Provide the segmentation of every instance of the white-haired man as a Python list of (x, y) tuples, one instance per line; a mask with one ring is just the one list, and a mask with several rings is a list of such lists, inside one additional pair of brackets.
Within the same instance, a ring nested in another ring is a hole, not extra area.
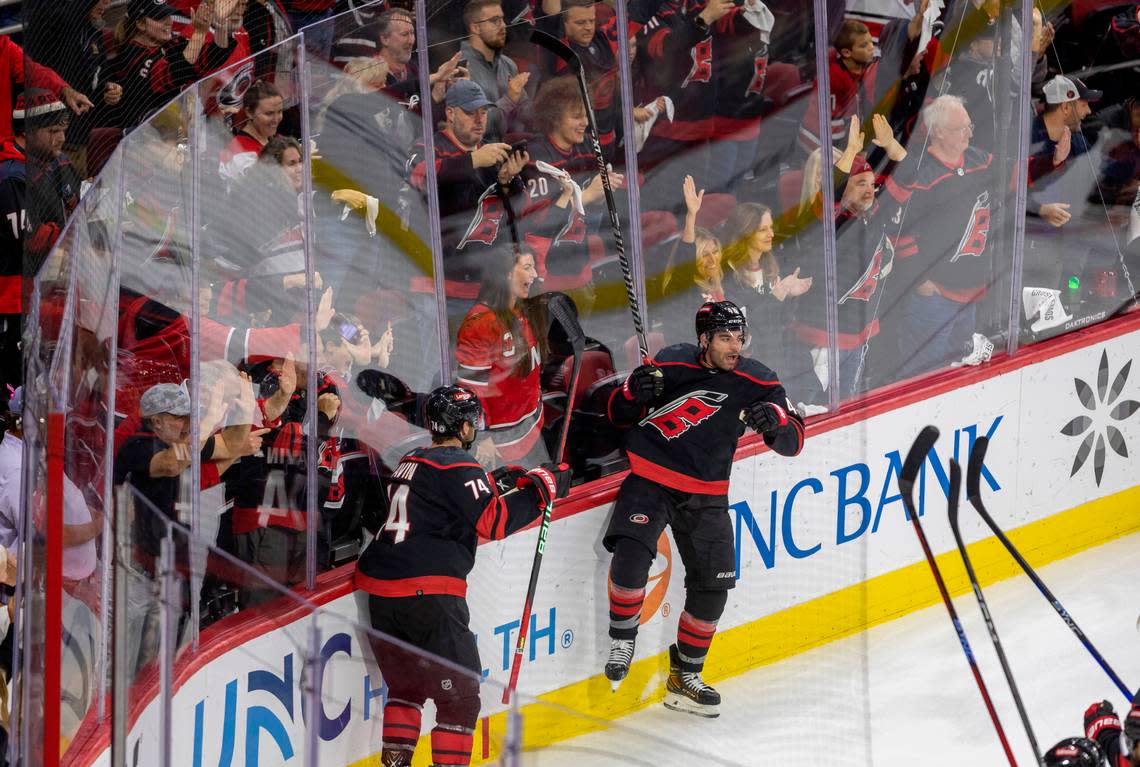
[(914, 152), (885, 185), (899, 208), (887, 231), (895, 229), (895, 296), (898, 304), (890, 308), (900, 333), (900, 365), (894, 379), (909, 377), (948, 365), (963, 357), (976, 329), (976, 307), (993, 278), (989, 241), (991, 208), (996, 189), (991, 174), (992, 155), (970, 146), (973, 124), (961, 98), (945, 94), (933, 100), (921, 112), (928, 135), (925, 152)]

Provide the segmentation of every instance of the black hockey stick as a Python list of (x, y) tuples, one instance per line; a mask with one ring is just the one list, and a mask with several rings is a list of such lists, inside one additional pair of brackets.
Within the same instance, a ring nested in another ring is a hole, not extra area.
[[(573, 364), (558, 447), (557, 460), (560, 464), (565, 462), (565, 454), (574, 396), (578, 383), (585, 344), (585, 335), (578, 320), (569, 297), (562, 293), (552, 293), (547, 300), (548, 315), (562, 327), (573, 350)], [(508, 705), (512, 693), (516, 688), (521, 666), (541, 566), (553, 510), (553, 498), (544, 508), (526, 596), (508, 684), (504, 690), (502, 702)]]
[(605, 199), (609, 214), (614, 242), (625, 285), (629, 307), (639, 348), (640, 358), (644, 361), (650, 357), (643, 323), (639, 308), (631, 266), (625, 249), (608, 169), (601, 149), (600, 138), (584, 69), (576, 53), (560, 40), (539, 29), (532, 29), (530, 40), (564, 62), (576, 75), (587, 118), (590, 139), (602, 182)]
[(967, 478), (967, 498), (980, 516), (1073, 633), (1127, 699), (1132, 700), (1133, 694), (1094, 646), (1060, 602), (1048, 588), (989, 514), (980, 498), (980, 476), (989, 440), (984, 435), (975, 441), (971, 449)]
[[(948, 508), (949, 521), (953, 535), (989, 634), (1027, 735), (1036, 763), (1043, 766), (1043, 760), (1022, 699), (1006, 657), (998, 634), (980, 585), (978, 581), (960, 531), (958, 511), (961, 480), (961, 470), (957, 461), (950, 459), (950, 494)], [(971, 461), (969, 468), (971, 472), (980, 472), (981, 465)], [(976, 477), (972, 473), (967, 479), (967, 484), (978, 482)]]
[(1016, 767), (1017, 764), (965, 633), (941, 575), (939, 568), (923, 531), (913, 499), (914, 483), (922, 464), (939, 436), (938, 428), (926, 425), (920, 433), (906, 456), (898, 481), (904, 504), (912, 522), (927, 562), (930, 567), (943, 602), (948, 612), (985, 705), (1011, 767)]

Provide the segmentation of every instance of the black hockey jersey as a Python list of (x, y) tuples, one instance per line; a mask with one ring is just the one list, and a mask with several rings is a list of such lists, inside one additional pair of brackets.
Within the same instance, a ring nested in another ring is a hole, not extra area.
[[(500, 238), (509, 239), (507, 204), (516, 212), (522, 210), (523, 184), (517, 175), (506, 189), (511, 199), (505, 201), (496, 177), (496, 167), (474, 168), (472, 160), (472, 152), (461, 147), (447, 130), (435, 134), (435, 162), (438, 186), (444, 271), (446, 279), (466, 284), (474, 290), (469, 297), (475, 297), (482, 274), (481, 262), (486, 253)], [(422, 193), (426, 188), (427, 173), (422, 141), (418, 141), (408, 162), (409, 182)], [(458, 296), (449, 287), (449, 295)]]
[(755, 360), (742, 358), (734, 371), (723, 371), (702, 365), (699, 348), (692, 344), (677, 344), (661, 350), (654, 363), (664, 372), (665, 382), (662, 394), (647, 409), (625, 399), (620, 385), (611, 392), (608, 403), (608, 417), (617, 425), (629, 425), (624, 442), (632, 473), (679, 491), (716, 495), (727, 495), (731, 467), (739, 439), (746, 430), (741, 411), (760, 401), (770, 402), (787, 411), (787, 424), (779, 429), (773, 437), (764, 436), (766, 444), (781, 455), (794, 456), (802, 449), (805, 436), (803, 421), (792, 405), (774, 372)]
[(987, 247), (995, 179), (991, 171), (992, 156), (970, 146), (957, 164), (946, 164), (928, 152), (904, 162), (884, 186), (899, 208), (887, 226), (898, 234), (894, 244), (896, 258), (893, 279), (901, 290), (907, 291), (927, 280), (934, 282), (943, 297), (962, 303), (971, 302), (983, 295), (991, 278), (991, 249)]
[(452, 446), (416, 448), (403, 458), (390, 479), (388, 516), (376, 537), (360, 557), (355, 576), (356, 587), (382, 597), (404, 597), (428, 594), (466, 595), (466, 577), (472, 568), (479, 538), (497, 540), (523, 528), (543, 512), (539, 493), (531, 487), (512, 489), (502, 495), (495, 481), (466, 450)]
[(549, 273), (558, 275), (575, 274), (584, 266), (587, 258), (586, 241), (587, 230), (585, 217), (577, 212), (572, 200), (564, 209), (555, 204), (563, 193), (558, 179), (537, 168), (538, 161), (566, 171), (583, 188), (592, 177), (590, 171), (596, 171), (597, 166), (594, 156), (585, 145), (577, 145), (564, 152), (553, 144), (547, 136), (529, 142), (528, 151), (531, 161), (520, 173), (529, 199), (522, 215), (521, 232), (527, 243), (535, 252), (539, 274), (545, 276)]

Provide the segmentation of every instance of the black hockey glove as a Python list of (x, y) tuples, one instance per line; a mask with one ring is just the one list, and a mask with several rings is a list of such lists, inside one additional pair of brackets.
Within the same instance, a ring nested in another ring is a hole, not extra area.
[(519, 485), (519, 481), (525, 476), (526, 471), (523, 467), (515, 465), (503, 465), (493, 470), (490, 475), (496, 486), (497, 492), (501, 495), (516, 489)]
[(520, 487), (532, 485), (540, 497), (540, 507), (544, 507), (553, 502), (554, 499), (567, 497), (570, 489), (571, 473), (568, 464), (545, 463), (527, 472), (519, 482)]
[(743, 419), (747, 425), (761, 435), (769, 434), (788, 423), (789, 416), (783, 407), (770, 402), (762, 401), (754, 404), (743, 412)]
[(622, 389), (623, 396), (628, 400), (640, 404), (649, 404), (664, 391), (664, 374), (657, 366), (650, 364), (644, 364), (633, 370), (624, 383)]
[(1103, 733), (1111, 731), (1114, 737), (1118, 736), (1122, 729), (1121, 720), (1108, 700), (1103, 700), (1089, 705), (1084, 714), (1084, 728), (1086, 737), (1099, 743), (1099, 736)]
[(1131, 707), (1123, 722), (1124, 735), (1134, 749), (1136, 743), (1140, 742), (1140, 693), (1139, 691), (1133, 699)]

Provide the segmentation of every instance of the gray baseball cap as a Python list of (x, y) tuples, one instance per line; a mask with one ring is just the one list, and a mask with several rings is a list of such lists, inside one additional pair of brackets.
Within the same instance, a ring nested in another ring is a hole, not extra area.
[(453, 83), (446, 92), (445, 103), (446, 107), (457, 107), (465, 111), (470, 112), (482, 107), (490, 106), (492, 102), (488, 100), (482, 88), (472, 80), (466, 79), (460, 79)]
[(139, 403), (139, 409), (141, 417), (148, 417), (163, 413), (167, 413), (177, 416), (189, 416), (191, 411), (191, 404), (189, 394), (183, 385), (168, 383), (152, 385), (141, 397)]

